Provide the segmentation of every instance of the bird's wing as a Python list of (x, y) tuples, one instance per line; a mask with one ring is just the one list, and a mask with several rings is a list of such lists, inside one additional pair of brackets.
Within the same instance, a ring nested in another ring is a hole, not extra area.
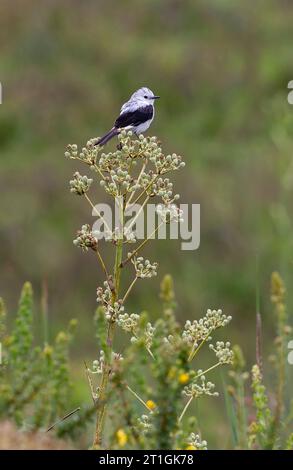
[(150, 105), (144, 107), (138, 108), (134, 110), (125, 110), (127, 111), (121, 113), (119, 117), (116, 120), (114, 126), (117, 128), (123, 128), (129, 126), (134, 126), (145, 122), (153, 118), (153, 107), (154, 106)]

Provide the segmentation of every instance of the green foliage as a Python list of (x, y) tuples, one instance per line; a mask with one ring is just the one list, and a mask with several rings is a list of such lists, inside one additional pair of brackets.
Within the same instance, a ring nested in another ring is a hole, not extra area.
[[(251, 396), (245, 385), (249, 376), (241, 349), (237, 346), (234, 350), (234, 359), (233, 370), (229, 372), (230, 382), (227, 391), (231, 398), (227, 400), (227, 409), (233, 434), (235, 438), (235, 447), (243, 449), (292, 449), (293, 409), (286, 399), (286, 392), (289, 392), (289, 375), (286, 365), (286, 347), (288, 340), (288, 334), (292, 331), (291, 327), (287, 324), (288, 320), (285, 298), (286, 290), (282, 278), (278, 273), (274, 272), (271, 277), (271, 300), (275, 310), (276, 326), (276, 337), (274, 342), (275, 352), (269, 356), (269, 365), (273, 366), (275, 378), (275, 386), (272, 390), (267, 388), (264, 383), (263, 361), (260, 349), (261, 337), (261, 331), (257, 331), (258, 363), (252, 366), (251, 377)], [(249, 423), (248, 416), (253, 416)]]
[(249, 436), (248, 445), (251, 449), (254, 445), (258, 445), (260, 448), (265, 449), (269, 446), (268, 439), (268, 435), (273, 424), (273, 419), (271, 411), (268, 405), (268, 398), (266, 389), (262, 381), (262, 375), (259, 369), (258, 365), (254, 365), (252, 369), (252, 381), (251, 385), (253, 393), (252, 397), (255, 410), (255, 420), (250, 424), (249, 431)]
[(30, 360), (33, 350), (32, 346), (33, 342), (33, 334), (32, 330), (33, 318), (33, 293), (31, 284), (28, 282), (24, 284), (21, 294), (14, 328), (10, 337), (10, 360), (12, 369), (14, 369), (16, 378), (20, 379), (21, 375), (26, 373), (31, 364)]
[(0, 298), (0, 329), (3, 354), (3, 358), (0, 368), (0, 418), (11, 417), (21, 428), (36, 429), (43, 429), (49, 426), (52, 422), (66, 413), (71, 405), (71, 387), (69, 379), (69, 361), (68, 352), (76, 324), (75, 320), (71, 321), (67, 330), (58, 334), (53, 344), (36, 345), (34, 337), (33, 300), (33, 291), (30, 283), (25, 283), (22, 290), (14, 324), (11, 333), (7, 332), (5, 320), (6, 314), (3, 302)]
[[(108, 394), (109, 406), (111, 410), (111, 425), (106, 437), (104, 445), (108, 448), (153, 449), (197, 449), (206, 448), (207, 443), (200, 438), (201, 433), (192, 404), (203, 396), (218, 396), (217, 392), (213, 391), (214, 386), (211, 382), (201, 381), (215, 366), (222, 365), (217, 363), (205, 370), (197, 369), (200, 360), (196, 353), (190, 360), (192, 347), (186, 340), (185, 331), (176, 319), (175, 314), (176, 305), (173, 281), (170, 275), (166, 275), (161, 284), (160, 296), (162, 303), (162, 308), (153, 327), (154, 331), (151, 343), (146, 347), (145, 336), (139, 332), (144, 331), (150, 320), (149, 314), (145, 311), (140, 314), (137, 327), (137, 339), (129, 344), (123, 351), (123, 355), (117, 355), (112, 364), (112, 372), (110, 389)], [(93, 370), (88, 369), (89, 375), (96, 380), (102, 372), (102, 361), (94, 361)], [(99, 308), (95, 317), (95, 321), (103, 337), (104, 313), (103, 309)], [(97, 387), (91, 383), (92, 389), (98, 392), (99, 380), (97, 380)]]

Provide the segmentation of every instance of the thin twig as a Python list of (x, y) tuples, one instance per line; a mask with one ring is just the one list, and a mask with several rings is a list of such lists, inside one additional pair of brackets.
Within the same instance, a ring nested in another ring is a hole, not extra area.
[(126, 233), (130, 231), (133, 226), (146, 205), (150, 198), (148, 195), (143, 203), (140, 207), (137, 213), (129, 225), (126, 229)]
[(180, 423), (187, 410), (191, 403), (194, 397), (193, 394), (189, 399), (184, 408), (178, 420), (178, 423)]
[[(180, 423), (187, 410), (191, 403), (194, 397), (194, 395), (192, 395), (189, 399), (184, 408), (178, 420), (179, 424)], [(198, 378), (204, 375), (217, 367), (222, 363), (219, 362), (217, 363), (199, 374), (194, 378)]]
[(96, 250), (97, 255), (98, 259), (99, 260), (103, 270), (105, 274), (107, 279), (109, 278), (108, 272), (106, 266), (102, 257), (99, 251), (100, 250)]
[(54, 428), (54, 427), (62, 422), (77, 412), (80, 411), (81, 407), (77, 407), (77, 408), (70, 412), (64, 416), (59, 420), (53, 424), (48, 428), (46, 432), (48, 432)]
[(111, 231), (107, 223), (103, 217), (100, 213), (96, 208), (89, 197), (85, 192), (84, 195), (84, 196), (91, 206), (93, 210), (96, 214), (103, 222), (107, 230), (111, 233)]
[(198, 378), (202, 376), (203, 375), (204, 375), (217, 367), (222, 363), (220, 362), (219, 362), (215, 364), (209, 368), (197, 375), (196, 376), (195, 378)]
[(121, 262), (121, 267), (124, 267), (138, 252), (150, 239), (154, 236), (161, 226), (161, 225), (165, 223), (163, 220), (156, 228), (141, 244), (125, 259)]
[(92, 397), (92, 398), (94, 405), (96, 405), (97, 399), (96, 393), (95, 393), (92, 380), (89, 373), (89, 369), (87, 365), (86, 361), (84, 361), (85, 369), (86, 376), (88, 381)]
[(126, 384), (126, 386), (127, 390), (131, 392), (137, 399), (139, 402), (143, 404), (148, 411), (152, 411), (150, 409), (141, 397), (132, 389)]
[(194, 343), (188, 358), (188, 362), (191, 362), (195, 356), (196, 355), (203, 345), (207, 340), (210, 335), (211, 331), (209, 331), (205, 338), (204, 338), (196, 349), (194, 349), (196, 343)]
[[(136, 184), (139, 184), (140, 180), (145, 169), (147, 164), (147, 161), (145, 161), (144, 164), (143, 164), (137, 180)], [(128, 210), (128, 208), (133, 197), (135, 193), (135, 191), (133, 191), (130, 196), (127, 202), (126, 210), (127, 208)]]
[(148, 190), (156, 180), (161, 174), (162, 173), (157, 173), (153, 179), (151, 181), (141, 193), (135, 200), (132, 204), (133, 205), (137, 203), (141, 198)]
[(136, 276), (133, 281), (132, 281), (125, 294), (122, 300), (122, 304), (124, 304), (133, 287), (138, 279), (138, 277)]
[(97, 164), (93, 164), (92, 161), (83, 159), (77, 156), (72, 159), (77, 160), (92, 167), (93, 165), (95, 169), (99, 174), (105, 181), (105, 177), (100, 169)]

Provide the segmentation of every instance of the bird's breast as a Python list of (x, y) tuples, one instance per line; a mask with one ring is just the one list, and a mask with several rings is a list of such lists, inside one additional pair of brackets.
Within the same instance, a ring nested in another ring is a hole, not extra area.
[(150, 126), (153, 119), (153, 117), (147, 121), (136, 126), (134, 126), (136, 134), (140, 134), (145, 132)]

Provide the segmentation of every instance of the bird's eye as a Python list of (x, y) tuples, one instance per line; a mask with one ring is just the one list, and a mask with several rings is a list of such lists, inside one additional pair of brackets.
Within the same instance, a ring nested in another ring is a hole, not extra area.
[(148, 98), (147, 95), (144, 95), (144, 98), (147, 99)]

